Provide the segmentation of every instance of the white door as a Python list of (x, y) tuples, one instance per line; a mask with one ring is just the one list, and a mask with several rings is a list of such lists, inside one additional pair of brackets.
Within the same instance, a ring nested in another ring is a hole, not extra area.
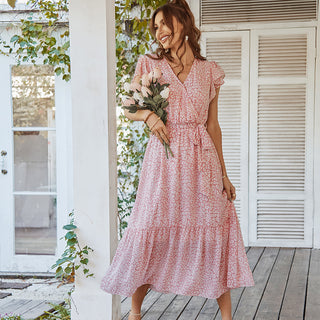
[(250, 219), (249, 244), (267, 246), (312, 247), (313, 213), (313, 123), (314, 101), (315, 39), (315, 28), (292, 28), (288, 29), (255, 30), (251, 31), (250, 94), (250, 160), (249, 164), (250, 186), (249, 190), (250, 204), (249, 210)]
[[(0, 56), (0, 101), (1, 105), (0, 124), (0, 265), (0, 271), (37, 272), (53, 271), (49, 269), (61, 253), (65, 244), (57, 240), (63, 235), (62, 226), (67, 220), (68, 198), (70, 204), (70, 190), (68, 190), (67, 157), (65, 153), (68, 145), (66, 126), (63, 120), (59, 123), (58, 118), (67, 120), (68, 100), (68, 84), (56, 78), (51, 66), (40, 64), (36, 66), (23, 64), (19, 66), (14, 65), (8, 57)], [(71, 157), (71, 150), (67, 155)]]

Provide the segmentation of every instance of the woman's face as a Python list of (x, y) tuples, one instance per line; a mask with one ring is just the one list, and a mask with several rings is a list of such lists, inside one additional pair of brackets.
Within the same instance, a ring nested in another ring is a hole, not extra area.
[(163, 47), (165, 49), (171, 49), (175, 50), (179, 47), (180, 41), (181, 43), (180, 37), (183, 26), (181, 23), (179, 23), (175, 16), (172, 17), (173, 29), (174, 27), (173, 34), (171, 29), (165, 24), (165, 22), (162, 11), (161, 11), (156, 14), (154, 22), (154, 27), (156, 34), (156, 38)]

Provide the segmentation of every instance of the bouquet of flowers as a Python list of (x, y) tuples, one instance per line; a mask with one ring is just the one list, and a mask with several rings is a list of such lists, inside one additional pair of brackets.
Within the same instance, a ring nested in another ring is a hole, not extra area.
[[(125, 83), (124, 88), (126, 95), (123, 100), (123, 104), (122, 108), (128, 109), (130, 113), (134, 113), (138, 110), (145, 110), (147, 109), (153, 111), (166, 125), (167, 117), (167, 112), (165, 109), (169, 104), (167, 100), (169, 93), (169, 84), (161, 84), (157, 81), (162, 75), (160, 68), (156, 67), (150, 73), (146, 73), (141, 76), (136, 76), (131, 83)], [(164, 140), (163, 142), (165, 149), (167, 160), (168, 158), (168, 149), (173, 157), (172, 151), (168, 145)]]

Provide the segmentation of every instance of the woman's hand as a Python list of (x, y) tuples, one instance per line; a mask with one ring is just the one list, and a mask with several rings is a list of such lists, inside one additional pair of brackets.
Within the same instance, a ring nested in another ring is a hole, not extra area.
[(228, 200), (233, 201), (236, 199), (236, 195), (235, 188), (230, 181), (227, 175), (223, 179), (223, 186), (225, 191), (226, 189), (227, 195)]
[[(154, 113), (152, 114), (151, 114), (146, 123), (147, 123), (148, 127), (151, 128), (152, 134), (157, 136), (157, 137), (160, 141), (162, 145), (164, 140), (169, 146), (170, 141), (169, 140), (169, 134), (167, 129), (165, 125), (161, 119), (158, 119), (158, 116)], [(154, 124), (155, 122), (155, 126)]]

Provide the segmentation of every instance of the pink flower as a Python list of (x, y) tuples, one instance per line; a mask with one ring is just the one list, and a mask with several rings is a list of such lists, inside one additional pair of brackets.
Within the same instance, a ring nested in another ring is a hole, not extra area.
[(131, 104), (135, 104), (135, 103), (134, 99), (130, 98), (128, 98), (124, 100), (123, 103), (124, 106), (130, 106)]
[(148, 79), (150, 83), (153, 79), (153, 72), (151, 71), (148, 75)]
[(162, 75), (161, 69), (159, 67), (155, 67), (153, 71), (153, 75), (154, 79), (155, 80), (159, 79)]
[(159, 67), (155, 67), (149, 74), (148, 77), (150, 81), (155, 81), (161, 77), (162, 75), (161, 69)]
[(138, 83), (134, 81), (134, 83), (133, 81), (130, 85), (130, 89), (134, 91), (140, 91), (141, 89), (141, 85)]
[(142, 78), (142, 86), (145, 86), (146, 87), (150, 85), (149, 75), (146, 73), (147, 74), (143, 74), (141, 80)]
[(145, 87), (147, 86), (142, 86), (141, 89), (142, 96), (147, 97), (148, 97), (148, 93), (149, 94), (151, 95), (152, 93), (149, 88)]
[(133, 80), (132, 82), (134, 82), (139, 83), (141, 79), (140, 75), (136, 75)]

